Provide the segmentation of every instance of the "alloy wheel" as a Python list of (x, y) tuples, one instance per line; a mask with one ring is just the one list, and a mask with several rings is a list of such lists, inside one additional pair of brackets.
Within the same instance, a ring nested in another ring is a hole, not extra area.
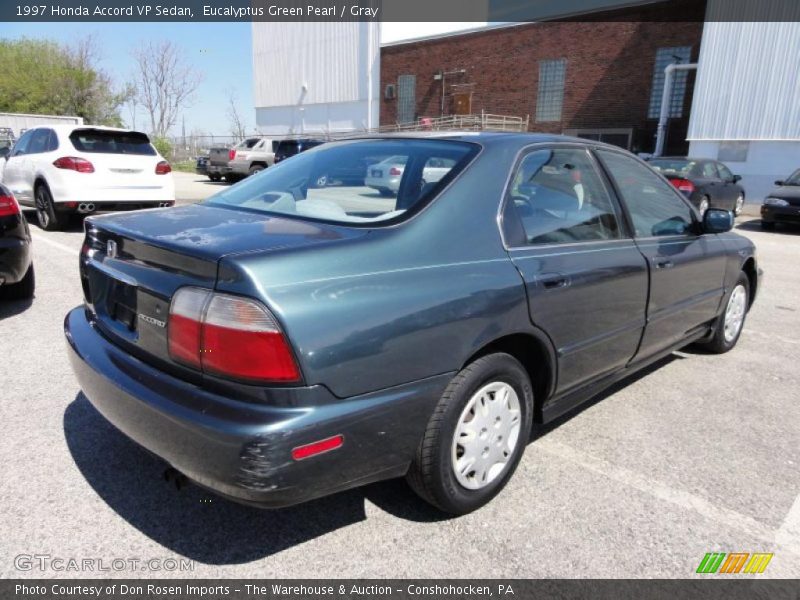
[(492, 382), (482, 387), (470, 398), (460, 416), (456, 428), (451, 448), (452, 468), (457, 480), (463, 487), (473, 490), (484, 488), (501, 475), (506, 469), (519, 443), (519, 436), (521, 424), (521, 413), (519, 397), (512, 386), (504, 382)]
[(735, 339), (741, 330), (744, 319), (746, 308), (746, 291), (743, 285), (737, 285), (734, 289), (729, 299), (724, 318), (724, 333), (725, 341), (729, 343)]
[(36, 192), (35, 199), (35, 204), (37, 219), (41, 228), (46, 229), (50, 222), (50, 217), (48, 203), (44, 193), (43, 188), (40, 187)]
[(744, 201), (744, 197), (740, 194), (735, 201), (734, 212), (735, 215), (739, 215), (741, 212), (743, 207)]

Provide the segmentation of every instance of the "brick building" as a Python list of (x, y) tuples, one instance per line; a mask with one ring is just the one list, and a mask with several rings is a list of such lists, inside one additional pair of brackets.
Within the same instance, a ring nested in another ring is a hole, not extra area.
[[(706, 3), (687, 0), (666, 6), (658, 4), (583, 17), (592, 20), (545, 22), (488, 27), (477, 30), (382, 45), (380, 75), (381, 84), (380, 123), (386, 125), (445, 115), (488, 113), (529, 117), (530, 131), (562, 133), (600, 139), (640, 152), (652, 152), (663, 90), (664, 67), (673, 62), (696, 62), (700, 47)], [(676, 77), (673, 87), (666, 153), (685, 154), (689, 148), (686, 139), (694, 82), (694, 72), (683, 72)], [(687, 21), (677, 22), (662, 19), (674, 19), (677, 13)]]

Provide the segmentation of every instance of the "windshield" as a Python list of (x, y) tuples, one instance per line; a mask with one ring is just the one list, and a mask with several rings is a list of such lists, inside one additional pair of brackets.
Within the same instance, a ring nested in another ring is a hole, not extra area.
[(658, 159), (649, 161), (650, 166), (660, 173), (665, 174), (676, 174), (683, 177), (687, 177), (689, 175), (697, 162), (678, 159)]
[(69, 138), (76, 150), (89, 153), (132, 154), (154, 156), (156, 152), (145, 134), (131, 131), (115, 131), (91, 129), (77, 129), (70, 134)]
[[(246, 210), (351, 224), (384, 222), (400, 217), (406, 212), (419, 207), (433, 197), (460, 171), (479, 150), (474, 144), (446, 140), (405, 139), (401, 140), (364, 140), (327, 144), (311, 151), (299, 154), (205, 200), (210, 205), (233, 207)], [(404, 168), (388, 168), (387, 158)]]
[(784, 185), (800, 185), (800, 169), (798, 169), (788, 178), (784, 181)]

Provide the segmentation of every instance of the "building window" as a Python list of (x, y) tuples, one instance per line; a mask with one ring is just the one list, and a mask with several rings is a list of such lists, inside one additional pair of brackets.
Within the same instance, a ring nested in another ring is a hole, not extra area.
[[(659, 48), (656, 55), (648, 114), (648, 118), (657, 120), (660, 116), (662, 96), (664, 91), (665, 69), (669, 64), (685, 64), (690, 62), (691, 54), (691, 46), (669, 47)], [(669, 117), (681, 117), (687, 85), (688, 71), (676, 71), (673, 76), (670, 104)]]
[(725, 162), (746, 162), (749, 148), (749, 141), (723, 141), (719, 143), (717, 160)]
[(416, 75), (401, 75), (398, 77), (397, 92), (398, 103), (397, 106), (397, 119), (398, 123), (409, 123), (415, 121), (416, 111), (416, 98), (415, 93)]
[(602, 142), (618, 146), (625, 149), (631, 149), (632, 128), (602, 128), (600, 129), (568, 129), (563, 132), (565, 135)]
[(558, 59), (556, 60), (545, 60), (539, 61), (539, 81), (536, 111), (536, 122), (542, 122), (561, 121), (565, 81), (566, 59)]

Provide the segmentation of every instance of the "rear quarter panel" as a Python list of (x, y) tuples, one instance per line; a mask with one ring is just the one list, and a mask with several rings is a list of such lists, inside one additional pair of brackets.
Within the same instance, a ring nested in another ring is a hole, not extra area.
[(356, 240), (334, 242), (296, 251), (247, 254), (226, 257), (221, 261), (218, 288), (259, 297), (277, 314), (297, 353), (307, 384), (324, 384), (337, 396), (346, 397), (458, 370), (472, 354), (486, 344), (505, 335), (532, 330), (522, 279), (502, 246), (497, 223), (497, 213), (505, 177), (515, 152), (502, 149), (488, 157), (485, 152), (439, 198), (412, 219), (395, 227), (379, 228)]

